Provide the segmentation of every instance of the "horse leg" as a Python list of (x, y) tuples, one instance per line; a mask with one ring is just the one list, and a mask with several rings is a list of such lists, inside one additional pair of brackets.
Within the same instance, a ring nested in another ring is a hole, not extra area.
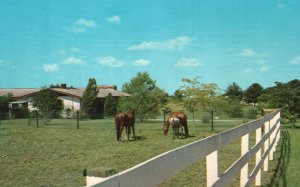
[(122, 133), (124, 126), (123, 124), (120, 129), (119, 137), (119, 141), (121, 141)]
[(135, 136), (135, 127), (133, 123), (132, 128), (134, 141), (136, 139)]
[(185, 138), (188, 138), (189, 136), (188, 127), (187, 122), (184, 126), (185, 134)]
[(181, 125), (179, 126), (180, 130), (179, 135), (182, 136), (183, 136), (183, 126)]
[(131, 131), (131, 125), (128, 125), (127, 129), (128, 127), (128, 138), (130, 141)]
[(128, 140), (129, 138), (128, 137), (129, 135), (128, 130), (128, 126), (125, 126), (126, 133), (125, 134), (125, 139)]
[(117, 140), (118, 142), (120, 138), (119, 133), (120, 135), (120, 125), (117, 121), (116, 124), (116, 134)]
[(127, 126), (128, 131), (127, 134), (127, 140), (130, 140), (131, 131), (130, 126), (131, 125)]
[(173, 139), (175, 139), (175, 133), (176, 135), (175, 128), (176, 127), (172, 127), (173, 131)]
[(177, 125), (175, 129), (176, 131), (176, 136), (178, 140), (179, 138), (179, 127)]

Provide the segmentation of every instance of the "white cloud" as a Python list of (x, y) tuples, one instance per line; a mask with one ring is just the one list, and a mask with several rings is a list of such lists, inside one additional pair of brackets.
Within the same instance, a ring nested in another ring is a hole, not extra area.
[(93, 20), (88, 20), (84, 18), (80, 18), (76, 20), (71, 26), (63, 28), (66, 31), (74, 33), (81, 33), (85, 32), (88, 28), (94, 28), (98, 27), (98, 24)]
[(279, 3), (278, 5), (277, 3), (277, 8), (282, 9), (283, 9), (287, 6), (285, 4)]
[(179, 59), (175, 65), (177, 67), (198, 67), (203, 66), (205, 65), (198, 60), (199, 59), (191, 58), (181, 58), (183, 59)]
[(120, 23), (121, 19), (119, 16), (113, 16), (106, 19), (106, 20), (111, 23)]
[(260, 67), (260, 72), (266, 72), (270, 70), (270, 67), (265, 65), (264, 65)]
[(82, 64), (86, 62), (84, 61), (80, 58), (72, 57), (70, 57), (64, 60), (64, 64)]
[(65, 50), (61, 50), (57, 53), (60, 55), (65, 55), (66, 53), (66, 51)]
[(96, 22), (92, 20), (88, 20), (83, 18), (80, 18), (74, 22), (76, 23), (74, 24), (84, 27), (94, 28), (97, 27), (97, 23)]
[(141, 59), (137, 59), (139, 60), (135, 60), (133, 63), (134, 66), (148, 66), (151, 62), (149, 60)]
[(238, 55), (238, 56), (245, 57), (252, 57), (265, 56), (268, 54), (266, 53), (260, 53), (255, 51), (251, 49), (245, 49), (241, 51)]
[(160, 42), (151, 42), (153, 41), (147, 42), (143, 42), (139, 44), (128, 47), (130, 48), (127, 49), (131, 51), (136, 50), (155, 50), (168, 51), (179, 50), (183, 49), (189, 45), (192, 41), (192, 38), (185, 36), (180, 36), (173, 39), (168, 40)]
[(254, 70), (252, 68), (249, 68), (245, 69), (241, 72), (244, 74), (250, 74), (254, 73)]
[(71, 55), (71, 54), (80, 52), (80, 49), (75, 47), (71, 47), (70, 49), (64, 50), (60, 50), (58, 53), (58, 54), (63, 56), (64, 55)]
[(44, 64), (43, 66), (43, 70), (46, 72), (57, 72), (59, 70), (59, 66), (56, 64)]
[(76, 53), (80, 51), (80, 49), (79, 48), (71, 47), (70, 51), (74, 53)]
[(291, 64), (300, 64), (300, 56), (297, 56), (296, 58), (288, 62)]
[(117, 59), (111, 56), (106, 56), (108, 57), (101, 57), (97, 59), (98, 63), (105, 66), (112, 67), (120, 67), (124, 65), (123, 61)]

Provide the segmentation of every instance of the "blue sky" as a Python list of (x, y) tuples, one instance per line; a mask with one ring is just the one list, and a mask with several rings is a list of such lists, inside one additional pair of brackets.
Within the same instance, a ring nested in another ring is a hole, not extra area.
[(200, 75), (203, 83), (215, 83), (224, 90), (230, 83), (235, 82), (245, 89), (253, 83), (258, 82), (264, 87), (273, 86), (275, 81), (286, 82), (290, 80), (300, 78), (300, 1), (296, 0), (275, 1), (277, 0), (231, 0), (227, 1), (215, 0), (191, 0), (187, 1), (177, 0), (119, 0), (54, 0), (48, 1), (32, 0), (28, 1), (18, 0), (1, 0), (0, 5), (0, 88), (27, 88), (47, 86), (58, 83), (66, 83), (75, 87), (86, 87), (89, 78), (96, 78), (98, 84), (115, 84), (120, 91), (123, 84), (130, 81), (137, 73), (147, 71), (152, 79), (156, 80), (158, 86), (171, 94), (180, 87), (182, 78), (192, 79)]

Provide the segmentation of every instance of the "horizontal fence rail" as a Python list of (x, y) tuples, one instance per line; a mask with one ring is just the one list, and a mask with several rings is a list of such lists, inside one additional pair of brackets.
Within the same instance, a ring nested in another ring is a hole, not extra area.
[[(250, 186), (255, 180), (255, 185), (261, 185), (261, 170), (268, 171), (268, 161), (273, 159), (273, 154), (280, 137), (280, 110), (276, 110), (276, 111), (257, 120), (249, 122), (221, 133), (196, 141), (186, 145), (164, 153), (126, 170), (110, 177), (102, 178), (101, 181), (95, 184), (88, 184), (88, 186), (101, 187), (127, 187), (156, 186), (165, 180), (175, 175), (180, 171), (193, 164), (202, 158), (206, 158), (207, 186), (225, 186), (236, 177), (240, 175), (240, 186)], [(220, 174), (218, 172), (218, 152), (225, 146), (231, 143), (241, 137), (241, 155), (224, 173)], [(256, 144), (249, 149), (249, 134), (254, 131), (256, 135)], [(248, 161), (255, 156), (255, 166), (249, 175)], [(264, 133), (262, 136), (262, 128), (264, 128)]]

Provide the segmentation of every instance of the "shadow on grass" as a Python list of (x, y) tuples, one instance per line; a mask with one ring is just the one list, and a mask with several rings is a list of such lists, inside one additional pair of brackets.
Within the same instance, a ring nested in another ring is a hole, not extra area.
[(275, 169), (274, 175), (272, 177), (270, 184), (266, 186), (287, 186), (286, 175), (287, 177), (287, 169), (289, 165), (290, 155), (291, 150), (290, 141), (290, 135), (288, 130), (284, 130), (286, 131), (282, 131), (282, 141), (279, 159), (278, 163)]
[(135, 140), (129, 140), (132, 141), (141, 141), (147, 139), (146, 137), (142, 136), (135, 136)]

